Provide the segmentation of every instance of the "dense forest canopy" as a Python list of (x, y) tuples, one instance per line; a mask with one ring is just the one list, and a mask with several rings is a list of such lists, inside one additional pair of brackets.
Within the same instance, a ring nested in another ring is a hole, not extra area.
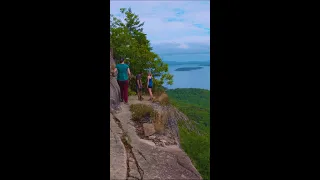
[(167, 91), (171, 103), (186, 115), (187, 115), (190, 120), (192, 120), (200, 133), (200, 135), (187, 129), (184, 124), (180, 120), (179, 126), (180, 142), (182, 147), (191, 159), (193, 163), (201, 175), (203, 179), (210, 179), (210, 100), (210, 91), (208, 90), (192, 88), (185, 88), (181, 89), (171, 89)]
[(146, 82), (147, 72), (151, 71), (154, 77), (158, 77), (154, 80), (154, 86), (158, 87), (162, 86), (165, 82), (170, 85), (173, 84), (173, 76), (168, 71), (168, 65), (162, 61), (158, 54), (152, 52), (152, 48), (146, 34), (143, 32), (143, 28), (144, 22), (140, 22), (138, 14), (133, 13), (131, 9), (121, 8), (120, 11), (121, 15), (125, 18), (121, 19), (111, 14), (110, 15), (110, 45), (114, 52), (114, 57), (117, 61), (121, 58), (125, 58), (126, 62), (129, 66), (132, 73), (136, 74), (143, 71), (143, 82)]

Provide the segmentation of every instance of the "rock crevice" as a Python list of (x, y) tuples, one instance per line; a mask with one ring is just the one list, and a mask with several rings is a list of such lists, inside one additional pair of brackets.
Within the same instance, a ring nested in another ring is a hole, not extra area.
[[(133, 179), (143, 180), (143, 170), (139, 165), (138, 161), (137, 161), (133, 152), (132, 151), (132, 147), (129, 141), (130, 137), (128, 136), (126, 132), (123, 128), (120, 121), (116, 116), (112, 115), (114, 120), (120, 129), (121, 129), (122, 133), (120, 133), (121, 137), (121, 141), (125, 148), (127, 156), (126, 157), (126, 164), (127, 168), (126, 179), (135, 178)], [(138, 173), (138, 174), (136, 173), (137, 171)]]

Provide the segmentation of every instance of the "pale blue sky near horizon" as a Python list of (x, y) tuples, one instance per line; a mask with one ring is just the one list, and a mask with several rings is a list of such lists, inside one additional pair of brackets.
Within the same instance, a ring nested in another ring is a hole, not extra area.
[(120, 12), (120, 8), (127, 8), (131, 7), (132, 11), (137, 14), (142, 22), (145, 22), (143, 28), (155, 52), (161, 56), (162, 54), (166, 57), (170, 59), (175, 56), (183, 56), (184, 53), (192, 55), (185, 55), (185, 57), (190, 57), (195, 56), (192, 60), (198, 60), (197, 55), (192, 53), (202, 53), (202, 57), (205, 53), (207, 58), (198, 61), (205, 61), (210, 59), (210, 0), (176, 1), (135, 1), (111, 0), (110, 5), (110, 13), (121, 19), (123, 19)]

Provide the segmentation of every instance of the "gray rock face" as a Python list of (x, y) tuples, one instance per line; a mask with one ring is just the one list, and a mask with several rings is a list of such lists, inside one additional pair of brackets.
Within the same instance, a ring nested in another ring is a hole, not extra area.
[[(110, 114), (110, 120), (111, 118), (110, 126), (111, 130), (110, 135), (111, 139), (110, 152), (111, 152), (110, 157), (111, 161), (110, 166), (111, 179), (117, 180), (124, 179), (146, 180), (153, 179), (185, 179), (192, 180), (190, 179), (198, 180), (202, 179), (202, 177), (193, 165), (190, 159), (184, 151), (176, 145), (162, 146), (164, 147), (158, 146), (150, 141), (151, 140), (142, 139), (137, 135), (135, 127), (131, 123), (131, 114), (129, 106), (121, 105), (122, 111), (116, 114)], [(168, 135), (162, 135), (159, 137), (156, 132), (151, 138), (160, 138), (159, 142), (166, 143), (172, 138), (165, 137)], [(136, 103), (130, 97), (129, 98), (129, 103)]]
[(110, 166), (110, 179), (126, 179), (127, 175), (127, 166), (126, 162), (127, 160), (126, 151), (124, 146), (118, 134), (114, 132), (110, 129), (110, 164), (112, 164), (112, 166)]
[(119, 111), (120, 109), (120, 88), (118, 84), (116, 79), (116, 75), (113, 75), (112, 71), (115, 66), (115, 62), (113, 58), (112, 50), (110, 49), (110, 83), (110, 110), (113, 111)]
[(193, 166), (191, 161), (188, 157), (182, 150), (177, 147), (170, 149), (168, 148), (152, 147), (149, 145), (140, 143), (139, 145), (135, 145), (133, 152), (142, 170), (143, 168), (143, 179), (185, 179), (198, 179), (196, 180), (202, 179), (201, 176)]

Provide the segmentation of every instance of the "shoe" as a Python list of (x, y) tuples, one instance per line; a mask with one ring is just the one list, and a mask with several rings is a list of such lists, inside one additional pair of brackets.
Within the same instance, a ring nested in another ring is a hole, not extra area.
[(123, 99), (120, 99), (120, 102), (123, 102)]

